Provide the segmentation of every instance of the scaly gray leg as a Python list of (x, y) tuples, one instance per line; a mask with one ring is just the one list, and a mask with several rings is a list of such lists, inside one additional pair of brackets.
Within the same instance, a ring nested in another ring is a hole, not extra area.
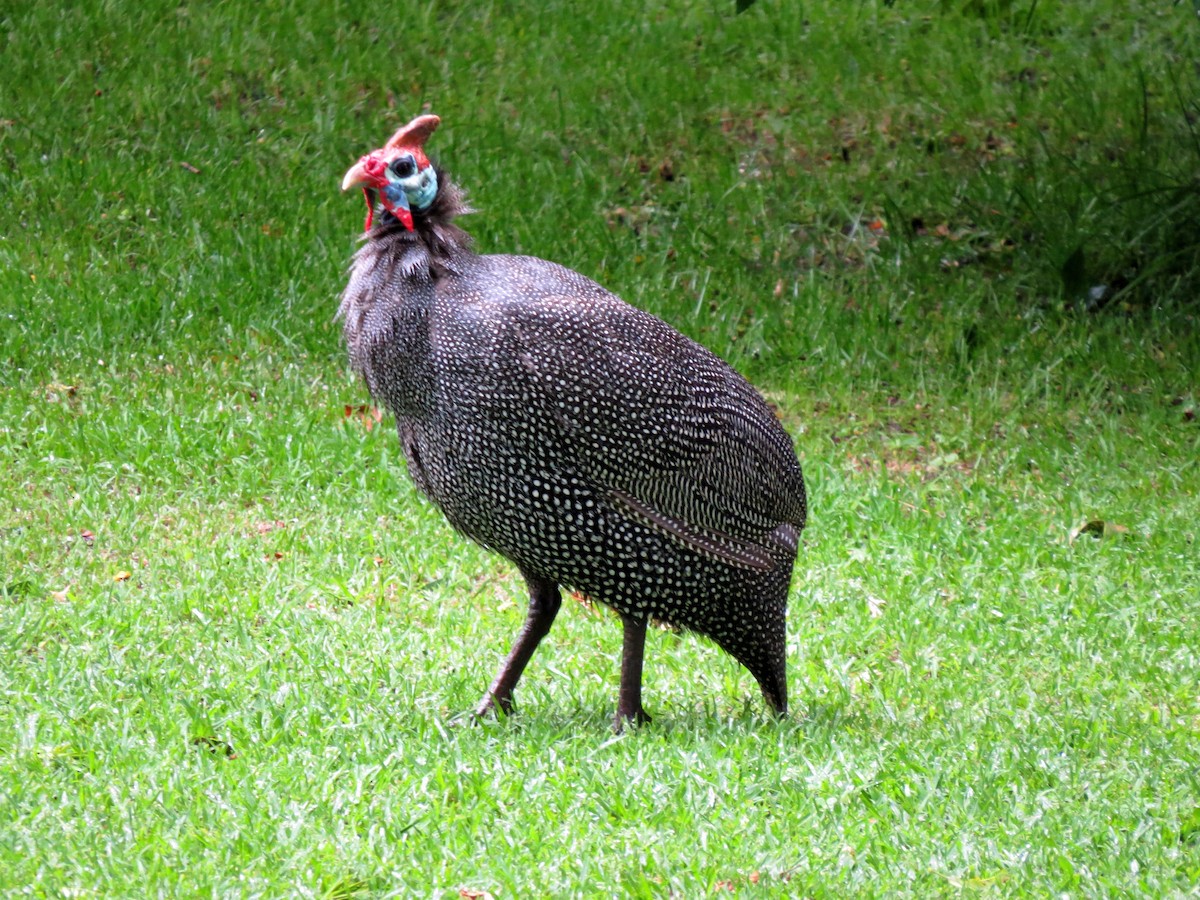
[(530, 596), (527, 617), (509, 654), (487, 692), (474, 711), (475, 717), (481, 717), (496, 709), (506, 716), (513, 711), (512, 693), (526, 666), (543, 637), (548, 633), (561, 606), (561, 597), (557, 583), (523, 573), (529, 588)]
[(641, 725), (651, 721), (641, 705), (641, 687), (647, 619), (623, 615), (623, 641), (620, 684), (616, 716), (614, 720), (614, 731), (621, 732), (626, 722)]

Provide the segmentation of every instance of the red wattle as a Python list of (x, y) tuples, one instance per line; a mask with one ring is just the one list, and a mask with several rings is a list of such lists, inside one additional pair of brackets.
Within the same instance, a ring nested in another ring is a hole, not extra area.
[(364, 187), (363, 192), (367, 208), (367, 212), (364, 227), (364, 231), (369, 231), (373, 221), (373, 206), (371, 196), (369, 190)]

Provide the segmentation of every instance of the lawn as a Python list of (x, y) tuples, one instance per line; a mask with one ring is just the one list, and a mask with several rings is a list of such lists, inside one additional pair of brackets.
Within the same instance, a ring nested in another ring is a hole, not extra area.
[[(0, 228), (0, 893), (26, 897), (757, 896), (1190, 896), (1200, 892), (1200, 160), (1197, 14), (1192, 4), (978, 0), (808, 5), (762, 0), (738, 16), (733, 3), (176, 3), (85, 2), (1, 7)], [(790, 718), (774, 722), (747, 672), (702, 639), (657, 629), (647, 638), (646, 727), (612, 734), (621, 628), (610, 612), (571, 598), (517, 690), (518, 714), (470, 728), (453, 724), (481, 695), (525, 616), (522, 583), (513, 566), (458, 538), (408, 481), (393, 426), (349, 372), (334, 310), (362, 224), (362, 198), (337, 191), (347, 166), (424, 108), (445, 121), (428, 146), (480, 210), (464, 222), (483, 251), (543, 255), (596, 279), (728, 358), (774, 402), (804, 464), (812, 507), (789, 604)]]

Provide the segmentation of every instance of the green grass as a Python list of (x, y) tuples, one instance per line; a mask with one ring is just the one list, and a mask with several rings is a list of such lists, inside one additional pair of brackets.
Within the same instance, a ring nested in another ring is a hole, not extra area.
[[(9, 896), (80, 897), (585, 896), (1180, 896), (1200, 891), (1200, 467), (1196, 98), (1194, 10), (1187, 4), (1041, 3), (758, 4), (734, 18), (733, 3), (575, 4), (141, 4), (93, 2), (0, 7), (0, 200), (0, 888)], [(525, 601), (514, 569), (459, 539), (409, 485), (389, 419), (368, 429), (332, 316), (363, 214), (359, 198), (336, 192), (344, 168), (427, 104), (446, 121), (430, 146), (482, 210), (466, 223), (484, 250), (533, 252), (588, 273), (730, 358), (777, 403), (805, 464), (813, 505), (789, 610), (791, 718), (771, 722), (750, 676), (704, 641), (657, 630), (648, 638), (646, 688), (652, 726), (612, 736), (620, 631), (609, 614), (571, 601), (520, 685), (517, 717), (471, 729), (449, 724), (481, 695), (522, 619)]]

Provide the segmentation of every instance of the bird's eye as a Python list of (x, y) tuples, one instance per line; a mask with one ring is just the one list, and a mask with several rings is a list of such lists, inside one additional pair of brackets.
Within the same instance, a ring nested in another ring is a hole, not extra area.
[(403, 154), (390, 163), (389, 168), (393, 174), (402, 179), (411, 176), (417, 172), (415, 160), (411, 154)]

